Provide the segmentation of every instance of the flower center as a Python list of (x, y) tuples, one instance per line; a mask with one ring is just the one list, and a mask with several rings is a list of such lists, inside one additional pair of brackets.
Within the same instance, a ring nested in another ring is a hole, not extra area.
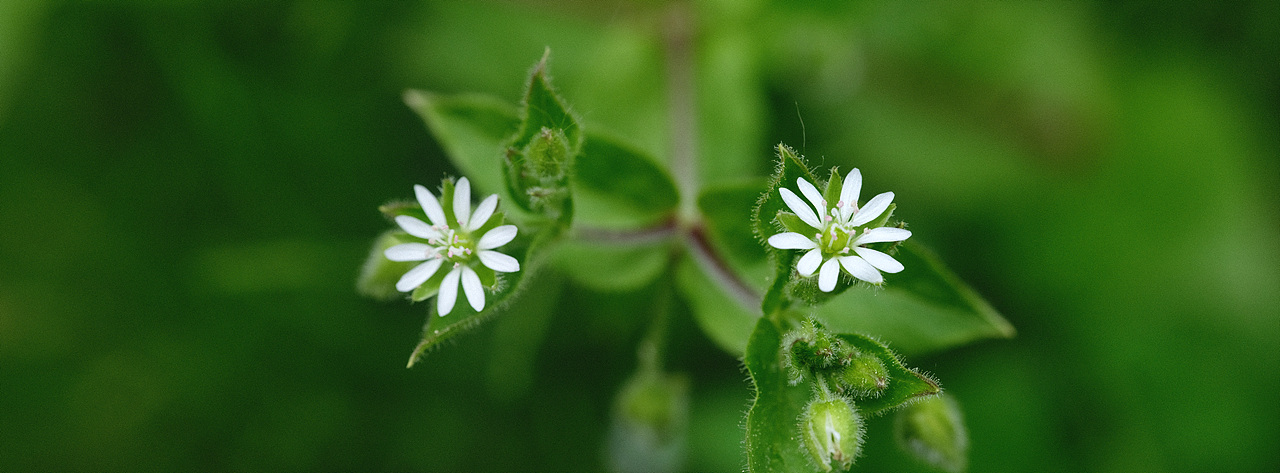
[(827, 221), (821, 234), (817, 235), (817, 242), (823, 254), (824, 258), (839, 255), (849, 254), (857, 229), (848, 229), (837, 221)]
[(464, 263), (470, 260), (475, 251), (475, 242), (471, 241), (470, 235), (455, 230), (447, 227), (441, 228), (438, 227), (435, 229), (441, 233), (441, 237), (431, 239), (427, 242), (434, 246), (434, 257), (439, 258), (443, 258), (454, 263)]

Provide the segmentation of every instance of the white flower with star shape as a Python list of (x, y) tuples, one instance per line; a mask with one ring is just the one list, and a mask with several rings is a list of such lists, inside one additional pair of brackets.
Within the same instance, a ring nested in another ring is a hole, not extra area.
[(769, 245), (779, 249), (808, 250), (796, 264), (797, 273), (810, 278), (817, 272), (819, 290), (830, 293), (835, 288), (841, 268), (857, 279), (878, 285), (884, 282), (881, 272), (894, 273), (902, 271), (903, 265), (889, 255), (864, 246), (873, 243), (904, 241), (912, 235), (910, 231), (894, 227), (875, 227), (869, 226), (888, 210), (894, 197), (892, 191), (877, 195), (860, 208), (857, 204), (862, 182), (860, 171), (855, 168), (844, 178), (837, 202), (828, 202), (813, 184), (803, 178), (797, 178), (796, 183), (807, 202), (785, 187), (778, 189), (783, 201), (808, 230), (804, 233), (789, 231), (773, 235), (768, 240)]
[(463, 177), (456, 184), (452, 197), (453, 222), (448, 219), (440, 202), (428, 189), (420, 185), (414, 185), (416, 197), (431, 224), (412, 216), (400, 215), (395, 218), (396, 223), (408, 234), (424, 241), (399, 244), (386, 249), (384, 254), (387, 259), (399, 262), (424, 261), (405, 273), (396, 284), (396, 289), (402, 292), (412, 292), (436, 275), (443, 266), (450, 269), (441, 279), (437, 299), (437, 308), (440, 316), (445, 316), (453, 310), (460, 284), (471, 307), (478, 312), (485, 308), (485, 289), (474, 267), (477, 263), (496, 272), (507, 273), (519, 271), (519, 263), (515, 258), (493, 250), (515, 239), (518, 229), (513, 225), (495, 226), (481, 234), (477, 234), (494, 215), (498, 202), (497, 194), (488, 196), (472, 211), (469, 179)]

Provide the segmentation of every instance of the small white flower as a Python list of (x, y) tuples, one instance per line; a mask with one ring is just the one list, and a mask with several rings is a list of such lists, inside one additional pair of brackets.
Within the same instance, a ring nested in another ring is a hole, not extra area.
[(880, 217), (889, 207), (894, 197), (893, 192), (885, 192), (874, 197), (861, 208), (857, 206), (862, 180), (860, 172), (856, 167), (847, 176), (842, 184), (839, 200), (833, 203), (827, 202), (815, 186), (803, 178), (797, 178), (796, 184), (808, 203), (788, 188), (780, 188), (779, 192), (785, 204), (812, 231), (807, 233), (785, 232), (771, 236), (767, 241), (771, 246), (781, 249), (808, 250), (797, 263), (796, 269), (802, 276), (811, 277), (817, 271), (819, 289), (825, 292), (834, 291), (841, 267), (855, 278), (877, 285), (883, 283), (881, 272), (896, 273), (904, 269), (900, 263), (887, 254), (864, 246), (873, 243), (902, 241), (912, 236), (910, 231), (894, 227), (878, 227), (870, 228), (866, 225)]
[(454, 189), (451, 203), (455, 222), (449, 221), (439, 200), (424, 186), (414, 185), (416, 197), (431, 224), (411, 216), (401, 215), (395, 218), (396, 223), (408, 234), (424, 241), (399, 244), (386, 249), (384, 255), (391, 261), (425, 261), (405, 273), (396, 284), (396, 289), (402, 292), (411, 292), (428, 281), (444, 266), (451, 268), (441, 279), (437, 299), (438, 314), (442, 316), (449, 314), (455, 305), (459, 283), (472, 309), (480, 312), (485, 306), (485, 291), (479, 276), (473, 266), (478, 263), (494, 271), (507, 273), (519, 271), (519, 262), (513, 257), (493, 250), (513, 240), (517, 233), (515, 225), (501, 225), (488, 230), (482, 234), (475, 234), (493, 217), (499, 199), (496, 194), (488, 196), (472, 211), (469, 179), (462, 177)]

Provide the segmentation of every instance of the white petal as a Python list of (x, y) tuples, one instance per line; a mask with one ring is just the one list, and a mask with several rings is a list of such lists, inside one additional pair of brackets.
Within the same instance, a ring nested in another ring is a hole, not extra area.
[(883, 282), (883, 278), (878, 270), (860, 257), (851, 255), (839, 258), (840, 264), (852, 275), (856, 278), (874, 284), (879, 284)]
[(487, 267), (497, 272), (503, 272), (507, 273), (520, 271), (519, 263), (515, 258), (505, 254), (488, 250), (480, 250), (477, 254), (480, 261)]
[(396, 223), (409, 234), (422, 239), (429, 239), (440, 238), (440, 233), (429, 225), (414, 217), (405, 215), (400, 215), (395, 217)]
[(437, 272), (442, 263), (442, 259), (432, 259), (416, 266), (405, 273), (396, 284), (396, 289), (401, 292), (409, 292), (421, 285)]
[(780, 188), (779, 190), (784, 202), (790, 209), (795, 214), (804, 222), (817, 230), (823, 227), (821, 221), (811, 208), (790, 190), (786, 188)]
[(455, 216), (459, 224), (460, 228), (467, 228), (470, 214), (471, 197), (469, 180), (463, 176), (456, 184), (453, 196), (453, 208)]
[(820, 249), (814, 248), (805, 254), (798, 262), (796, 268), (800, 275), (807, 277), (812, 276), (822, 262)]
[(797, 178), (797, 184), (803, 195), (812, 203), (820, 218), (826, 215), (826, 206), (823, 201), (824, 200), (822, 195), (813, 184), (803, 178)]
[(448, 225), (442, 207), (436, 197), (426, 187), (419, 185), (415, 185), (414, 188), (417, 199), (429, 219), (434, 225), (443, 227)]
[(840, 196), (840, 200), (842, 204), (840, 211), (842, 221), (848, 221), (856, 208), (860, 193), (862, 182), (862, 177), (859, 169), (855, 168), (845, 177)]
[(911, 232), (907, 230), (894, 227), (878, 227), (869, 229), (861, 235), (856, 238), (854, 245), (861, 245), (880, 242), (893, 242), (905, 240), (911, 236)]
[(498, 196), (494, 194), (488, 197), (480, 203), (470, 218), (469, 224), (466, 228), (467, 231), (473, 231), (483, 226), (490, 218), (493, 214), (496, 208), (498, 200)]
[(451, 312), (456, 302), (458, 285), (461, 273), (458, 268), (454, 268), (450, 272), (446, 274), (442, 281), (437, 298), (438, 306), (438, 314), (443, 317)]
[(477, 243), (477, 249), (482, 250), (487, 250), (499, 247), (511, 241), (518, 234), (518, 229), (513, 225), (503, 225), (492, 229), (487, 232), (481, 237)]
[(429, 245), (421, 243), (404, 243), (387, 248), (384, 252), (385, 257), (389, 260), (398, 262), (419, 261), (423, 261), (430, 258), (433, 247)]
[(903, 265), (892, 257), (882, 252), (873, 249), (861, 247), (855, 247), (854, 251), (865, 260), (873, 266), (881, 271), (889, 273), (898, 273), (904, 269)]
[(893, 192), (886, 192), (876, 196), (869, 201), (854, 215), (851, 223), (856, 226), (865, 224), (877, 218), (888, 208), (894, 197)]
[(822, 266), (819, 275), (819, 289), (824, 292), (831, 292), (835, 287), (839, 274), (839, 264), (836, 258), (830, 258)]
[(786, 232), (771, 236), (768, 240), (769, 245), (779, 249), (812, 249), (817, 248), (817, 244), (809, 237), (793, 232)]
[(473, 309), (478, 312), (483, 310), (485, 305), (485, 296), (483, 287), (476, 272), (468, 266), (463, 265), (459, 268), (461, 271), (461, 284), (467, 299)]

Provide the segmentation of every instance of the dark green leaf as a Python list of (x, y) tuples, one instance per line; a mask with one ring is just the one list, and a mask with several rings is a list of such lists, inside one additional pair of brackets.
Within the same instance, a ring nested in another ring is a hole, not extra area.
[(746, 428), (746, 447), (749, 470), (753, 472), (811, 472), (815, 469), (811, 462), (800, 437), (799, 419), (811, 396), (810, 382), (806, 381), (793, 385), (788, 384), (788, 376), (782, 365), (781, 352), (781, 334), (772, 321), (762, 317), (757, 323), (746, 348), (745, 363), (755, 388), (756, 397), (747, 415)]
[(889, 381), (887, 387), (877, 397), (859, 400), (857, 404), (859, 411), (867, 416), (875, 416), (897, 407), (916, 398), (938, 394), (940, 390), (936, 382), (914, 370), (905, 367), (896, 355), (881, 343), (869, 337), (858, 334), (841, 334), (839, 337), (861, 352), (871, 354), (879, 358), (889, 372)]
[(574, 162), (573, 180), (575, 202), (579, 205), (582, 221), (593, 224), (604, 220), (607, 225), (614, 225), (609, 220), (621, 220), (630, 223), (624, 226), (634, 226), (659, 220), (671, 214), (678, 202), (678, 192), (669, 174), (655, 163), (651, 157), (610, 137), (589, 132), (582, 147), (582, 152)]
[(906, 267), (901, 273), (888, 275), (884, 288), (857, 286), (817, 309), (816, 315), (833, 331), (844, 333), (871, 333), (889, 343), (898, 351), (912, 355), (932, 352), (986, 338), (1008, 338), (1014, 335), (1015, 329), (980, 296), (943, 265), (934, 253), (908, 240), (900, 248), (895, 258)]
[(544, 128), (562, 131), (569, 142), (571, 153), (575, 155), (582, 141), (582, 134), (576, 118), (551, 85), (547, 63), (551, 52), (548, 48), (541, 60), (536, 64), (531, 72), (522, 102), (522, 121), (518, 132), (509, 147), (519, 149), (524, 147)]
[(476, 188), (492, 193), (504, 189), (503, 174), (502, 144), (516, 131), (520, 123), (514, 106), (493, 97), (481, 95), (442, 96), (423, 91), (409, 90), (404, 93), (404, 100), (424, 121), (451, 161), (463, 175), (467, 175)]

